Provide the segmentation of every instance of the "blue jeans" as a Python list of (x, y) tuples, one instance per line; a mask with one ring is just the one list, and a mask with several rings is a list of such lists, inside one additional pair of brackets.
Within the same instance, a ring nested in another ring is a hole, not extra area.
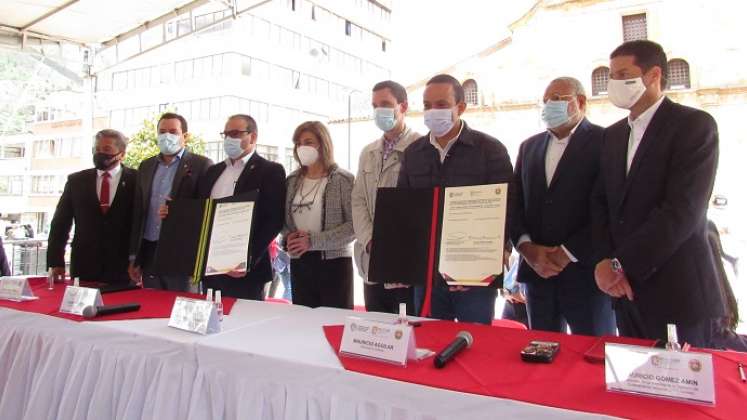
[[(443, 320), (480, 323), (490, 325), (494, 319), (495, 307), (495, 300), (497, 296), (497, 289), (486, 287), (472, 287), (465, 291), (450, 292), (446, 283), (441, 280), (435, 280), (431, 298), (431, 317)], [(425, 294), (425, 287), (419, 286), (414, 289), (416, 312), (420, 313)]]

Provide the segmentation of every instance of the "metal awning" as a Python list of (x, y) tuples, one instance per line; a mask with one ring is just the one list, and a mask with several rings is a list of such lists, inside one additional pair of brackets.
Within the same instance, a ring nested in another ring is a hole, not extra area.
[[(247, 12), (273, 0), (1, 0), (0, 5), (0, 47), (19, 49), (49, 57), (57, 56), (63, 59), (65, 49), (73, 49), (78, 61), (91, 66), (91, 73), (115, 65), (165, 44), (209, 28)], [(215, 10), (224, 12), (221, 18), (204, 25), (196, 25), (192, 13), (195, 9), (211, 4)], [(166, 37), (164, 25), (177, 19), (188, 22), (186, 30), (180, 30), (178, 36)], [(108, 49), (118, 50), (100, 62), (96, 62), (93, 55), (98, 55)], [(136, 46), (128, 48), (125, 54), (119, 53), (118, 46), (127, 41)], [(147, 32), (161, 32), (161, 37), (149, 37), (147, 43), (140, 38)]]

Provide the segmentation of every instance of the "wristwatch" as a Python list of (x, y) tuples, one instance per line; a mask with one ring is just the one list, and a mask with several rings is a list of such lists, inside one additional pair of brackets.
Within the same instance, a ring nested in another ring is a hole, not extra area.
[(612, 260), (611, 258), (611, 266), (612, 270), (616, 273), (623, 273), (623, 269), (621, 264), (619, 260), (617, 258), (613, 258)]

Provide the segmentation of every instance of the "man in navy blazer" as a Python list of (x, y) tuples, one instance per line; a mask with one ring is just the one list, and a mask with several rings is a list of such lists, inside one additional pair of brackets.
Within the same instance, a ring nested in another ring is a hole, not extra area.
[(708, 113), (672, 102), (662, 92), (667, 82), (667, 59), (661, 45), (643, 40), (624, 43), (611, 54), (608, 96), (615, 106), (630, 110), (630, 115), (605, 129), (600, 164), (600, 176), (594, 202), (594, 243), (601, 260), (596, 266), (595, 277), (600, 289), (615, 298), (618, 327), (621, 335), (654, 339), (667, 339), (667, 324), (676, 324), (680, 341), (699, 346), (710, 346), (712, 320), (724, 315), (724, 304), (720, 295), (715, 263), (708, 244), (706, 212), (715, 177), (718, 157), (718, 135), (716, 122)]
[(562, 77), (552, 81), (544, 92), (542, 118), (549, 130), (532, 136), (521, 144), (515, 167), (514, 186), (511, 190), (512, 200), (511, 240), (523, 257), (516, 279), (526, 285), (527, 308), (530, 328), (564, 333), (566, 323), (574, 334), (593, 335), (614, 334), (615, 325), (610, 298), (599, 290), (594, 281), (594, 260), (592, 249), (590, 208), (592, 193), (598, 174), (599, 164), (598, 160), (603, 129), (585, 119), (586, 97), (582, 84), (574, 78)]

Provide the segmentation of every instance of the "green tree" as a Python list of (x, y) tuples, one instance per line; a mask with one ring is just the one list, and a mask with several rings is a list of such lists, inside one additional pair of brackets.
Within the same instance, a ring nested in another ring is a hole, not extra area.
[[(142, 128), (130, 137), (124, 161), (125, 166), (135, 169), (137, 169), (142, 161), (160, 153), (157, 141), (157, 123), (162, 114), (148, 120), (144, 120)], [(187, 149), (191, 152), (199, 154), (204, 154), (206, 148), (204, 139), (200, 136), (190, 135), (187, 138)]]

